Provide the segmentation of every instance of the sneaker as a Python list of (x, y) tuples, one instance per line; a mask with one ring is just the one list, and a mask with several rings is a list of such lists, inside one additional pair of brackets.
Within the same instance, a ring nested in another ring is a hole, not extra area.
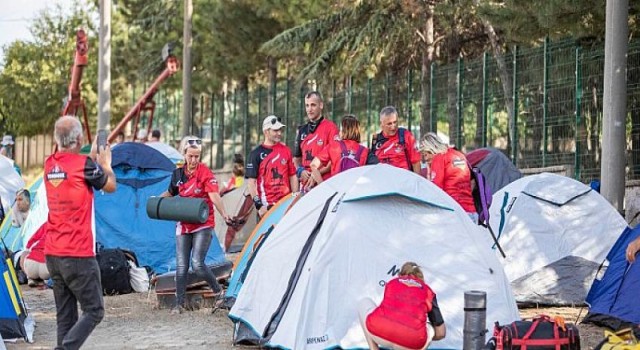
[(30, 287), (35, 287), (39, 284), (34, 280), (32, 279), (28, 279), (28, 281), (27, 285)]
[(175, 306), (170, 310), (170, 314), (182, 314), (184, 312), (184, 308), (181, 306)]

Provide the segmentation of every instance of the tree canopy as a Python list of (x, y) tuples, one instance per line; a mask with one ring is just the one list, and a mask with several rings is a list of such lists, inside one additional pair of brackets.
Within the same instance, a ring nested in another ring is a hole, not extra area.
[[(557, 38), (572, 37), (584, 41), (603, 41), (605, 9), (603, 1), (538, 0), (524, 2), (515, 0), (488, 1), (474, 0), (324, 0), (193, 0), (193, 92), (212, 94), (242, 82), (255, 85), (278, 79), (298, 78), (298, 83), (303, 84), (310, 79), (326, 84), (333, 80), (343, 81), (350, 77), (376, 77), (390, 72), (422, 67), (424, 77), (425, 52), (429, 52), (428, 61), (450, 63), (461, 57), (470, 58), (478, 57), (492, 47), (494, 55), (516, 44), (527, 47), (541, 45), (545, 37)], [(31, 25), (34, 41), (16, 41), (4, 48), (5, 61), (0, 73), (0, 129), (26, 135), (47, 132), (59, 113), (66, 91), (73, 57), (75, 30), (82, 25), (89, 34), (90, 62), (97, 62), (97, 0), (85, 0), (74, 3), (73, 8), (42, 12)], [(163, 68), (159, 52), (166, 43), (173, 43), (175, 55), (180, 59), (182, 48), (183, 0), (113, 0), (112, 25), (112, 124), (117, 123), (131, 105), (132, 89), (139, 91), (150, 83)], [(97, 64), (90, 64), (84, 71), (82, 90), (92, 121), (96, 115)], [(630, 2), (630, 36), (640, 33), (640, 2)], [(180, 90), (179, 75), (163, 84), (163, 90)], [(488, 37), (486, 25), (490, 25), (494, 38)]]

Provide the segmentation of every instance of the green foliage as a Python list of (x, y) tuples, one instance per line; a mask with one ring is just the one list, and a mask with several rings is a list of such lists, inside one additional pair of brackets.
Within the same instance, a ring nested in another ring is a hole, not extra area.
[(508, 42), (527, 45), (538, 44), (547, 36), (553, 39), (563, 38), (569, 36), (577, 38), (587, 38), (604, 40), (605, 18), (605, 0), (546, 0), (528, 1), (508, 0), (499, 2), (484, 1), (479, 8), (480, 15), (490, 21), (497, 28), (502, 31)]
[[(32, 135), (51, 132), (52, 125), (59, 115), (66, 95), (75, 49), (75, 32), (78, 27), (84, 27), (89, 37), (89, 57), (97, 57), (97, 42), (94, 28), (90, 19), (89, 10), (76, 6), (71, 14), (67, 15), (59, 5), (55, 10), (41, 12), (31, 27), (31, 31), (34, 38), (33, 42), (15, 41), (5, 49), (5, 64), (0, 75), (0, 94), (2, 98), (0, 108), (6, 117), (8, 131), (18, 135)], [(97, 66), (89, 65), (85, 68), (82, 83), (82, 93), (87, 106), (87, 113), (95, 126)]]
[(299, 75), (301, 79), (320, 76), (328, 72), (332, 77), (344, 76), (365, 72), (369, 76), (375, 75), (381, 67), (390, 66), (396, 61), (403, 61), (406, 66), (407, 60), (415, 56), (415, 22), (399, 1), (361, 1), (341, 6), (331, 13), (284, 31), (263, 45), (262, 51), (280, 57), (307, 56), (305, 64)]

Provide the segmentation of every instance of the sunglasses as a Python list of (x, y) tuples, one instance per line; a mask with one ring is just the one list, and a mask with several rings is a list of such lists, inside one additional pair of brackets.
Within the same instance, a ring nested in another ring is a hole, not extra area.
[(274, 125), (279, 122), (281, 122), (281, 118), (279, 117), (275, 117), (271, 118), (271, 124)]
[(185, 141), (191, 146), (200, 146), (202, 144), (202, 140), (200, 139), (192, 139)]

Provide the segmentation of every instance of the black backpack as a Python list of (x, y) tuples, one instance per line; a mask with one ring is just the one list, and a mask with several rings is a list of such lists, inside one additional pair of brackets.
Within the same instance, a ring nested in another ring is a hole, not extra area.
[(130, 282), (130, 267), (127, 255), (132, 256), (135, 260), (135, 256), (132, 252), (117, 248), (113, 249), (106, 248), (100, 250), (96, 256), (100, 268), (102, 288), (104, 295), (128, 294), (133, 292)]

